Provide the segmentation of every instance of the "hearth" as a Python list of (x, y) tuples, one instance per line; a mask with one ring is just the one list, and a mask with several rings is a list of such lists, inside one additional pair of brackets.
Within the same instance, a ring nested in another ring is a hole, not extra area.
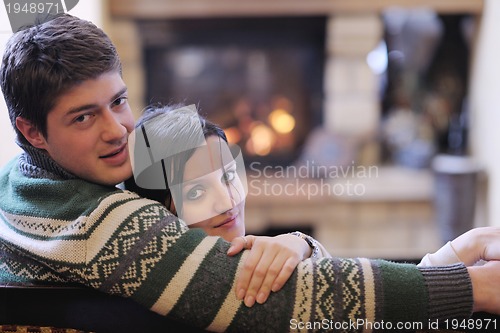
[(241, 18), (147, 20), (139, 23), (146, 69), (146, 104), (163, 103), (176, 103), (197, 104), (201, 113), (224, 128), (230, 141), (242, 147), (246, 163), (258, 161), (263, 165), (288, 165), (297, 158), (309, 133), (323, 122), (323, 77), (325, 61), (325, 51), (326, 17), (248, 17)]

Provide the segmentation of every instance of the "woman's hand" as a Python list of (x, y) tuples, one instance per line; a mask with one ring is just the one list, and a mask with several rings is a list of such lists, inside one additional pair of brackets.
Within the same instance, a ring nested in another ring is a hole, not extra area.
[(236, 294), (238, 299), (243, 299), (246, 306), (251, 307), (256, 302), (260, 304), (264, 303), (267, 299), (271, 291), (275, 292), (281, 289), (282, 287), (292, 274), (298, 263), (307, 258), (311, 255), (311, 249), (305, 240), (294, 235), (288, 234), (283, 234), (275, 237), (257, 236), (249, 235), (244, 237), (238, 237), (233, 240), (232, 244), (227, 253), (231, 256), (236, 254), (245, 249), (249, 249), (250, 251), (244, 262), (236, 284)]
[(500, 227), (482, 227), (473, 229), (463, 234), (452, 241), (451, 244), (459, 259), (467, 266), (473, 265), (480, 260), (490, 261), (491, 260), (500, 260)]

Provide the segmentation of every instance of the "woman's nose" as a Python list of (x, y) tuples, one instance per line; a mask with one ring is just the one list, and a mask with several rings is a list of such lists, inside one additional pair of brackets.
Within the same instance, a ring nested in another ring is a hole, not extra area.
[(230, 188), (232, 187), (221, 182), (215, 189), (216, 194), (214, 198), (214, 208), (217, 213), (222, 213), (234, 208), (235, 204), (235, 200), (234, 196), (235, 194), (233, 189)]

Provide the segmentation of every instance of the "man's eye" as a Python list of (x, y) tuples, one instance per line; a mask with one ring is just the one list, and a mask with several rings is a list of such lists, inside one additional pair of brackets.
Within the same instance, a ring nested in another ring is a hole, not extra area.
[(121, 97), (117, 99), (113, 102), (113, 105), (116, 106), (123, 104), (127, 101), (127, 97)]
[(193, 188), (187, 192), (186, 198), (189, 200), (195, 200), (200, 198), (205, 192), (203, 189), (199, 188)]
[(91, 116), (90, 114), (84, 114), (82, 115), (81, 115), (74, 119), (74, 122), (77, 123), (82, 123), (89, 120)]

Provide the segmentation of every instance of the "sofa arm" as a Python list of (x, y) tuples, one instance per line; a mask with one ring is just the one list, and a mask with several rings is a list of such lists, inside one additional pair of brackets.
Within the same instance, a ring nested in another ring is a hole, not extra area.
[(71, 285), (58, 284), (50, 285), (16, 284), (0, 284), (0, 324), (4, 325), (8, 324), (38, 326), (59, 327), (68, 327), (78, 330), (103, 333), (113, 333), (118, 332), (125, 333), (150, 332), (171, 331), (205, 332), (184, 324), (159, 315), (143, 307), (132, 300), (106, 294), (92, 289)]

